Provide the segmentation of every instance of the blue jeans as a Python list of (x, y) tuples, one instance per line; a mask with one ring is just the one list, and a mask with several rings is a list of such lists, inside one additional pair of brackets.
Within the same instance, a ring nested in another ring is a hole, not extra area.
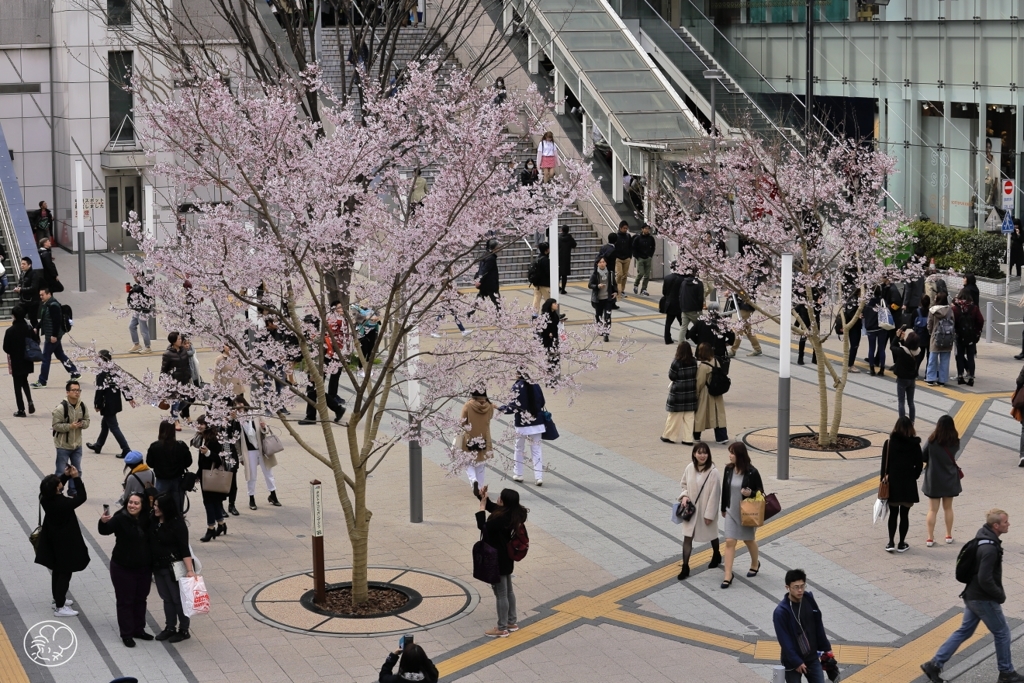
[(73, 375), (78, 373), (76, 366), (70, 360), (65, 353), (62, 347), (62, 341), (59, 337), (56, 343), (51, 343), (50, 337), (46, 337), (43, 348), (43, 359), (41, 363), (41, 368), (38, 377), (38, 382), (43, 385), (47, 383), (52, 356), (56, 356), (68, 372)]
[(108, 433), (113, 436), (121, 449), (121, 454), (127, 454), (131, 449), (119, 426), (116, 413), (107, 415), (103, 415), (101, 421), (101, 427), (99, 435), (94, 445), (98, 448), (102, 447), (107, 439)]
[(999, 603), (985, 600), (965, 600), (965, 607), (961, 626), (940, 647), (932, 661), (941, 668), (955, 653), (961, 644), (973, 635), (979, 622), (983, 622), (993, 635), (996, 653), (998, 670), (1002, 673), (1014, 672), (1011, 656), (1011, 642), (1010, 631)]
[(148, 314), (137, 312), (133, 312), (129, 326), (129, 332), (133, 344), (139, 344), (139, 336), (138, 331), (141, 327), (142, 338), (146, 349), (149, 349), (151, 344), (148, 320)]
[[(63, 474), (65, 469), (69, 463), (82, 473), (82, 448), (81, 445), (74, 449), (70, 449), (56, 448), (56, 474), (59, 476)], [(67, 482), (69, 495), (74, 495), (76, 490), (72, 479)]]
[(930, 353), (927, 366), (926, 375), (926, 381), (931, 382), (938, 382), (942, 384), (948, 383), (949, 375), (950, 351), (936, 351)]
[(785, 672), (785, 679), (786, 683), (800, 683), (802, 676), (810, 683), (824, 683), (824, 673), (820, 661), (815, 659), (810, 662), (805, 663), (807, 670), (805, 674), (801, 674), (792, 669)]

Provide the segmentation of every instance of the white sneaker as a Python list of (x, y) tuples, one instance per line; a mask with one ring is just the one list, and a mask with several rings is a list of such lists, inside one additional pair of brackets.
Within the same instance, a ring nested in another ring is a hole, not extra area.
[(438, 338), (438, 339), (443, 337), (443, 335), (437, 332), (433, 333), (432, 333), (429, 335), (433, 338)]
[(133, 347), (128, 350), (128, 353), (140, 353), (142, 350), (142, 346), (139, 344), (134, 344)]
[[(66, 599), (64, 603), (65, 608), (66, 607), (70, 607), (74, 605), (74, 601), (70, 599)], [(55, 601), (51, 600), (51, 609), (56, 609)]]
[(856, 367), (852, 366), (848, 368), (848, 372), (854, 374), (861, 373), (862, 371)]
[(512, 479), (516, 482), (523, 482), (524, 480), (525, 479), (521, 476), (513, 476)]
[(54, 617), (73, 617), (78, 615), (79, 613), (73, 609), (67, 606), (64, 606), (59, 609), (54, 611)]
[(471, 335), (474, 331), (474, 329), (471, 329), (467, 328), (462, 331), (462, 336), (465, 337)]

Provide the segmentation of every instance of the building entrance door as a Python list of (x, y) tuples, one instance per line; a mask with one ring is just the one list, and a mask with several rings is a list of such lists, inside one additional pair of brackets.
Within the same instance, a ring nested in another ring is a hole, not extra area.
[(107, 176), (106, 181), (106, 200), (108, 221), (107, 234), (107, 242), (108, 250), (120, 252), (138, 251), (138, 243), (123, 226), (123, 222), (129, 220), (129, 214), (134, 211), (136, 215), (135, 220), (141, 220), (141, 195), (140, 178), (136, 176)]

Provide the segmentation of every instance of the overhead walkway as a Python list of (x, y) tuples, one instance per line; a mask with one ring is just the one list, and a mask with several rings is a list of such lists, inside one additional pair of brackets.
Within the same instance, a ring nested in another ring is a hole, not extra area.
[(4, 257), (4, 264), (10, 284), (0, 303), (0, 318), (8, 318), (17, 296), (13, 291), (20, 273), (18, 265), (23, 256), (30, 256), (36, 268), (40, 267), (40, 260), (23, 198), (2, 128), (0, 128), (0, 244)]
[(586, 111), (584, 139), (588, 139), (591, 126), (597, 127), (613, 152), (612, 174), (614, 200), (622, 201), (622, 183), (613, 182), (627, 169), (632, 175), (645, 173), (645, 153), (688, 148), (708, 135), (699, 120), (622, 20), (604, 0), (507, 0), (503, 26), (509, 30), (513, 24), (513, 12), (521, 18), (529, 39), (529, 71), (537, 74), (541, 53), (555, 66), (555, 101), (558, 110), (568, 88)]

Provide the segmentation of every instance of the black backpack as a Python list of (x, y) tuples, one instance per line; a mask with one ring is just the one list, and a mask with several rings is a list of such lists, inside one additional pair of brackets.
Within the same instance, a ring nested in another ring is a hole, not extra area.
[(712, 370), (708, 385), (708, 392), (710, 396), (716, 397), (721, 396), (728, 392), (731, 387), (731, 380), (728, 376), (727, 371), (723, 368), (719, 366), (712, 366)]
[(955, 574), (956, 578), (960, 583), (969, 584), (977, 574), (978, 570), (977, 550), (980, 545), (985, 544), (994, 544), (995, 542), (989, 539), (985, 539), (973, 538), (962, 547), (957, 557), (955, 569)]
[[(69, 404), (67, 400), (62, 400), (63, 411), (64, 415), (64, 422), (66, 423), (70, 422)], [(83, 420), (88, 418), (88, 411), (86, 405), (82, 402), (82, 418)], [(52, 436), (56, 437), (58, 433), (54, 430), (51, 430)]]
[(529, 284), (536, 286), (538, 285), (537, 281), (539, 274), (539, 261), (534, 261), (529, 267), (527, 275), (527, 279)]
[(72, 328), (73, 324), (73, 312), (71, 307), (66, 304), (61, 304), (60, 308), (62, 316), (63, 327), (65, 332), (69, 332)]

